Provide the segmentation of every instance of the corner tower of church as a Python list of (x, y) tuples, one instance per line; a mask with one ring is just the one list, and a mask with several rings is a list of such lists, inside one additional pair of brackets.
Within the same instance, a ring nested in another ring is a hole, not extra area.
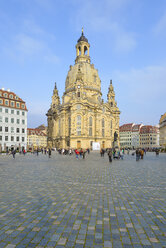
[(115, 101), (115, 95), (111, 79), (106, 103), (102, 100), (101, 85), (101, 81), (98, 74), (98, 71), (91, 62), (90, 55), (90, 45), (82, 30), (81, 36), (78, 40), (76, 46), (76, 55), (75, 64), (69, 68), (65, 84), (65, 91), (62, 97), (62, 104), (60, 101), (56, 84), (53, 93), (51, 106), (47, 113), (48, 121), (48, 147), (65, 148), (92, 148), (92, 142), (99, 142), (101, 147), (106, 148), (112, 147), (114, 139), (114, 133), (119, 134), (119, 116), (120, 112)]

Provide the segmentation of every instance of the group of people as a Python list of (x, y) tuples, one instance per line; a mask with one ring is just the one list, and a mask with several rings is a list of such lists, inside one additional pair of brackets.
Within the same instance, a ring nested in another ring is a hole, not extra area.
[(123, 153), (124, 155), (123, 151), (119, 150), (114, 149), (116, 148), (111, 148), (104, 150), (106, 149), (101, 148), (100, 153), (101, 157), (104, 157), (104, 155), (106, 152), (109, 158), (109, 162), (112, 162), (112, 158), (115, 159), (123, 159)]
[(145, 151), (143, 150), (145, 149), (136, 149), (136, 153), (135, 151), (136, 155), (136, 161), (139, 161), (140, 158), (143, 159)]
[(85, 159), (85, 155), (87, 151), (89, 155), (90, 151), (89, 149), (84, 149), (80, 148), (82, 149), (76, 149), (74, 150), (76, 157), (77, 160), (79, 157)]

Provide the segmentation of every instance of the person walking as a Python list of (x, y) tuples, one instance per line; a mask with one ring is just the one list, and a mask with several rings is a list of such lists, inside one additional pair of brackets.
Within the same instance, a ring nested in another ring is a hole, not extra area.
[(50, 159), (51, 157), (51, 149), (49, 147), (48, 153)]
[(110, 149), (108, 153), (109, 161), (110, 162), (112, 162), (112, 150)]
[(136, 149), (136, 161), (139, 161), (140, 156), (140, 152), (139, 149)]
[(86, 150), (83, 150), (83, 154), (81, 155), (83, 155), (83, 159), (85, 159)]
[(13, 148), (12, 154), (14, 159), (15, 159), (16, 150), (14, 149)]

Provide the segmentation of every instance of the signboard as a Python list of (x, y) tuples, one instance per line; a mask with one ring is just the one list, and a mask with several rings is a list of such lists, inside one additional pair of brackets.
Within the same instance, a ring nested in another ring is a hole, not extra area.
[(100, 150), (100, 143), (98, 142), (93, 142), (92, 145), (92, 150)]

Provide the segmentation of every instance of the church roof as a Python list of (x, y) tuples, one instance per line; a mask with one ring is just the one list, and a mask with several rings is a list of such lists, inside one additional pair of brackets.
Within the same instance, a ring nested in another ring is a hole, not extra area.
[(82, 34), (80, 38), (79, 38), (77, 42), (79, 43), (80, 41), (84, 41), (88, 43), (88, 39), (84, 36), (83, 30), (82, 29)]

